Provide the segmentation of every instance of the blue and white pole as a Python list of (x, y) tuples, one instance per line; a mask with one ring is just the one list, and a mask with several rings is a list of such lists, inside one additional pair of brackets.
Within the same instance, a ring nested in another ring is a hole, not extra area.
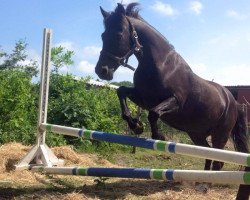
[(225, 184), (246, 184), (250, 185), (250, 172), (246, 172), (242, 171), (241, 172), (233, 171), (214, 171), (192, 170), (183, 170), (161, 169), (156, 169), (134, 168), (96, 168), (88, 167), (90, 168), (80, 167), (42, 167), (36, 166), (31, 168), (32, 171), (43, 172), (48, 174), (69, 175), (85, 176), (108, 177), (130, 178), (145, 179), (151, 179), (171, 181), (192, 181), (212, 183)]
[(178, 154), (201, 158), (214, 160), (246, 166), (250, 166), (250, 154), (237, 152), (218, 149), (204, 147), (171, 142), (150, 139), (140, 138), (122, 135), (102, 132), (98, 131), (93, 131), (82, 129), (62, 126), (49, 124), (41, 124), (40, 129), (57, 133), (65, 135), (68, 135), (77, 137), (81, 137), (85, 139), (91, 139), (109, 142), (139, 147), (149, 149)]

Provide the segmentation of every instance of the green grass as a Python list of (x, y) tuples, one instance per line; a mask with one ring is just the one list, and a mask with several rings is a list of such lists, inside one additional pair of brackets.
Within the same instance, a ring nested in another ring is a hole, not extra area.
[[(196, 158), (189, 156), (180, 155), (154, 151), (145, 149), (138, 148), (137, 147), (135, 155), (129, 152), (117, 152), (110, 154), (106, 158), (104, 155), (104, 158), (115, 164), (122, 166), (131, 167), (153, 168), (170, 169), (184, 169), (203, 170), (205, 161), (204, 159)], [(238, 167), (234, 165), (226, 163), (223, 169), (226, 170), (236, 170)], [(131, 150), (132, 152), (132, 148), (131, 146)]]

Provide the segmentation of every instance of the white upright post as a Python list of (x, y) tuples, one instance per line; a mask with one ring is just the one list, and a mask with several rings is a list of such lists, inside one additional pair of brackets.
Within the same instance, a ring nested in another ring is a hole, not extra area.
[(51, 48), (52, 30), (50, 29), (46, 29), (45, 27), (44, 31), (43, 46), (42, 60), (41, 67), (40, 86), (39, 106), (38, 121), (37, 129), (38, 129), (37, 139), (37, 143), (40, 144), (44, 145), (45, 144), (45, 140), (46, 132), (39, 129), (41, 123), (46, 123), (47, 121), (47, 110), (48, 102), (49, 84), (50, 66)]
[(37, 135), (36, 144), (24, 158), (16, 165), (16, 169), (21, 169), (28, 168), (32, 165), (53, 166), (59, 166), (63, 165), (63, 161), (57, 158), (52, 151), (48, 147), (45, 142), (46, 131), (39, 129), (41, 123), (47, 123), (47, 108), (48, 104), (49, 84), (50, 66), (51, 48), (52, 30), (45, 28), (43, 38), (43, 48), (41, 68), (40, 86), (39, 107), (38, 119), (37, 130)]

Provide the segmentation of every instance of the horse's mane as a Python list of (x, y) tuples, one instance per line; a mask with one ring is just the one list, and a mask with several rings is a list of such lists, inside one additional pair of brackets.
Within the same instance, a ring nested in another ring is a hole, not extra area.
[[(160, 36), (164, 38), (165, 41), (169, 44), (172, 49), (174, 49), (173, 45), (171, 45), (167, 39), (157, 30), (145, 20), (139, 15), (140, 8), (137, 7), (141, 4), (135, 2), (133, 3), (131, 3), (126, 6), (125, 11), (125, 15), (132, 18), (137, 19), (143, 22), (149, 26), (147, 27), (151, 27), (150, 28), (158, 33), (159, 33)], [(116, 13), (119, 8), (119, 6), (117, 6), (115, 10), (116, 11), (109, 13), (112, 15)], [(104, 21), (104, 25), (105, 27), (105, 23)]]
[(145, 20), (139, 15), (140, 8), (137, 7), (141, 4), (135, 2), (133, 3), (128, 4), (125, 10), (126, 12), (126, 16), (134, 18), (144, 22), (145, 23), (150, 27), (161, 35), (171, 47), (173, 49), (174, 49), (173, 45), (169, 43), (169, 41), (157, 30)]
[[(140, 8), (137, 7), (141, 4), (137, 3), (133, 2), (135, 3), (131, 3), (126, 6), (122, 5), (125, 7), (126, 7), (125, 12), (126, 16), (130, 17), (144, 21), (142, 17), (139, 14)], [(119, 8), (118, 5), (113, 13), (112, 11), (111, 14), (112, 14), (116, 13)]]
[(140, 15), (139, 14), (140, 9), (138, 8), (139, 4), (140, 3), (131, 3), (127, 5), (126, 10), (126, 15), (130, 17), (132, 17), (138, 19), (142, 19)]

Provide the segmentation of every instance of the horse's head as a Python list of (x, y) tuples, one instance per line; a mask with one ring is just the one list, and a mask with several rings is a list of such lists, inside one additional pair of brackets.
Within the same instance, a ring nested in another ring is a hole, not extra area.
[(114, 12), (110, 13), (105, 11), (101, 8), (101, 12), (103, 16), (104, 20), (105, 31), (102, 33), (102, 37), (103, 45), (101, 53), (95, 69), (96, 74), (102, 79), (109, 80), (113, 80), (113, 74), (117, 69), (121, 65), (126, 65), (125, 62), (131, 54), (133, 54), (135, 49), (138, 49), (137, 33), (132, 31), (135, 31), (133, 26), (130, 21), (126, 15), (126, 11), (122, 4), (118, 4), (118, 5)]

